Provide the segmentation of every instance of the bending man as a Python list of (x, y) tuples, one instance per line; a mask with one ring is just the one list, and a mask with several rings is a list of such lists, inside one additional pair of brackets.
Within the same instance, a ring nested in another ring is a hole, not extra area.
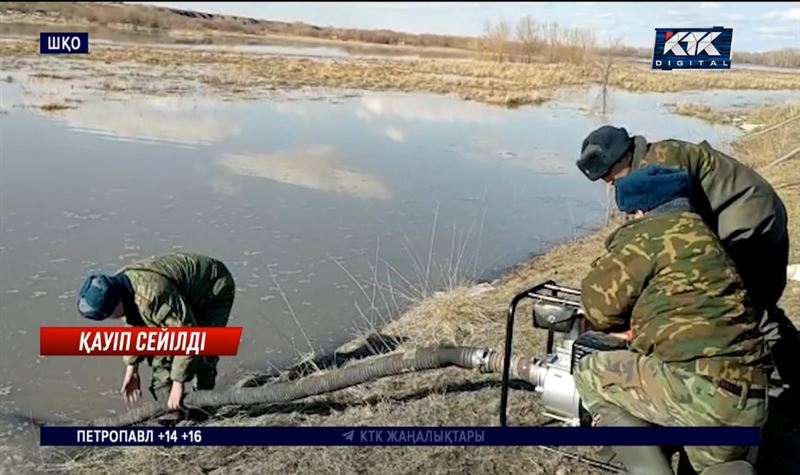
[(624, 128), (604, 126), (590, 133), (583, 142), (581, 157), (576, 164), (591, 181), (601, 179), (610, 184), (634, 171), (650, 165), (660, 165), (687, 171), (692, 182), (691, 205), (720, 239), (723, 246), (735, 263), (759, 315), (763, 315), (761, 331), (766, 337), (779, 373), (790, 388), (800, 389), (800, 346), (795, 326), (777, 306), (786, 285), (789, 250), (786, 209), (783, 202), (768, 182), (755, 171), (727, 155), (714, 149), (705, 141), (695, 144), (677, 140), (666, 140), (649, 144), (643, 136), (630, 137)]
[[(154, 257), (128, 265), (114, 275), (92, 274), (85, 279), (79, 294), (78, 309), (82, 316), (94, 320), (125, 318), (127, 324), (133, 326), (226, 326), (234, 300), (235, 284), (232, 275), (222, 262), (206, 256), (191, 254), (174, 254)], [(170, 409), (180, 408), (185, 384), (196, 376), (196, 388), (200, 390), (214, 389), (219, 356), (157, 356), (148, 360), (154, 370), (150, 390), (155, 399), (169, 391), (167, 402)], [(138, 366), (145, 358), (140, 356), (125, 356), (126, 370), (122, 390), (127, 401), (137, 401), (141, 395)]]
[[(633, 218), (616, 230), (606, 241), (607, 252), (593, 263), (591, 271), (582, 282), (582, 302), (587, 318), (597, 330), (619, 333), (629, 341), (628, 350), (597, 352), (584, 358), (575, 374), (576, 385), (584, 404), (600, 426), (643, 426), (649, 423), (667, 426), (717, 426), (728, 425), (761, 426), (766, 418), (766, 396), (768, 355), (758, 328), (758, 317), (735, 267), (718, 240), (699, 215), (691, 211), (688, 197), (691, 178), (683, 171), (662, 167), (648, 167), (619, 180), (615, 189), (618, 208)], [(670, 466), (659, 447), (614, 447), (621, 460), (635, 474), (671, 474)], [(718, 464), (740, 460), (746, 456), (747, 447), (709, 447), (685, 447), (690, 463), (697, 472)], [(728, 464), (722, 473), (740, 473)]]

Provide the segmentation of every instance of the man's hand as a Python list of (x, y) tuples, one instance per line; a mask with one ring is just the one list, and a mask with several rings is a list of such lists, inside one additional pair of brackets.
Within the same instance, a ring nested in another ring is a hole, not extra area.
[(140, 379), (138, 373), (138, 367), (135, 365), (127, 365), (126, 371), (121, 390), (122, 393), (126, 402), (134, 402), (141, 398)]
[(632, 340), (635, 336), (635, 332), (633, 328), (631, 328), (625, 332), (619, 333), (609, 333), (610, 336), (618, 338), (628, 342)]
[(173, 381), (171, 389), (167, 403), (168, 409), (174, 410), (181, 409), (181, 401), (183, 394), (183, 383), (181, 382)]

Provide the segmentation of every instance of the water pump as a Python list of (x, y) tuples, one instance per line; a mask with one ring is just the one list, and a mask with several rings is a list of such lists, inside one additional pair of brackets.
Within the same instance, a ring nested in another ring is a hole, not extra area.
[[(559, 285), (552, 281), (546, 281), (516, 295), (511, 301), (508, 311), (501, 392), (500, 419), (501, 426), (507, 426), (507, 405), (509, 381), (512, 374), (534, 384), (536, 392), (540, 393), (546, 416), (572, 426), (588, 425), (592, 419), (582, 405), (573, 378), (573, 373), (582, 357), (592, 352), (626, 348), (626, 342), (603, 333), (588, 330), (588, 325), (581, 307), (579, 290)], [(513, 330), (516, 311), (519, 303), (526, 299), (533, 300), (532, 322), (534, 327), (547, 331), (546, 355), (541, 359), (526, 360), (512, 357)]]

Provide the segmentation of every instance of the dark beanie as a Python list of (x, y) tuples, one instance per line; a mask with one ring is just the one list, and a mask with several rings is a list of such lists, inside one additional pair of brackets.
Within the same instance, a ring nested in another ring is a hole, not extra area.
[(120, 301), (124, 286), (115, 276), (110, 276), (98, 273), (92, 273), (84, 281), (79, 292), (78, 310), (83, 317), (94, 320), (103, 320), (109, 317), (117, 306)]
[(621, 212), (630, 213), (640, 210), (647, 212), (664, 204), (679, 198), (688, 198), (690, 190), (690, 178), (687, 172), (679, 169), (660, 166), (648, 166), (617, 180), (615, 184), (616, 202)]
[(607, 174), (611, 169), (623, 156), (632, 144), (632, 140), (625, 129), (611, 126), (602, 126), (589, 134), (583, 141), (580, 158), (577, 162), (578, 167), (591, 181), (595, 181)]

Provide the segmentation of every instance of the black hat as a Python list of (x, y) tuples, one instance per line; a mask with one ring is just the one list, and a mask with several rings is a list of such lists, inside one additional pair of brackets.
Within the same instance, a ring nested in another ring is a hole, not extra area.
[(602, 126), (589, 134), (583, 142), (580, 159), (576, 162), (578, 167), (591, 181), (595, 181), (608, 173), (611, 169), (623, 156), (631, 146), (632, 140), (625, 129), (611, 126)]

